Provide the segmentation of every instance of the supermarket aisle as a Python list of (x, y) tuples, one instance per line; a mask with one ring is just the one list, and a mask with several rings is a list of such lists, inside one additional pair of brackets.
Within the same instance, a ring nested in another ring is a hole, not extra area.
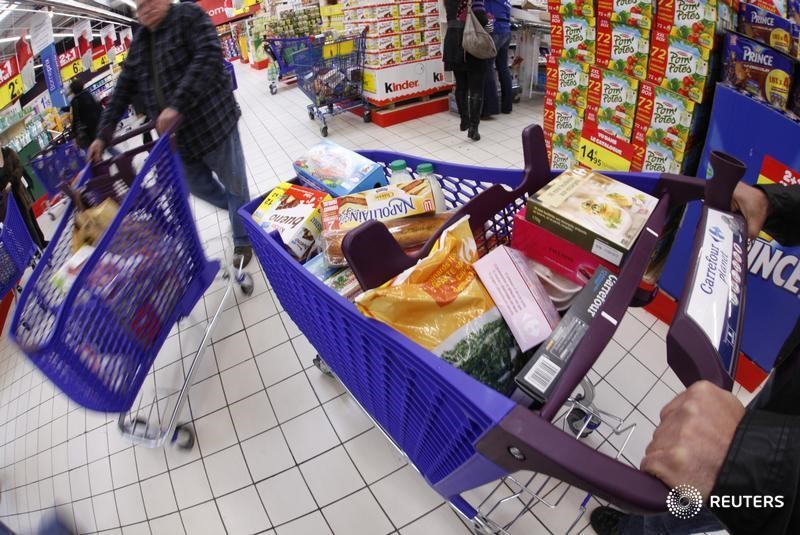
[[(119, 437), (115, 416), (87, 412), (67, 400), (2, 337), (0, 353), (0, 520), (19, 533), (30, 533), (54, 507), (82, 533), (164, 534), (381, 535), (467, 535), (469, 530), (387, 442), (335, 380), (320, 374), (311, 362), (316, 353), (282, 309), (254, 261), (255, 293), (247, 299), (238, 294), (225, 310), (189, 400), (198, 443), (190, 453), (171, 448), (155, 450), (133, 447)], [(600, 406), (640, 424), (623, 456), (636, 466), (656, 424), (660, 408), (682, 388), (667, 366), (664, 346), (665, 326), (644, 311), (634, 311), (622, 322), (616, 336), (591, 373)], [(451, 114), (442, 114), (386, 129), (364, 124), (356, 117), (336, 117), (330, 123), (331, 139), (352, 148), (384, 148), (444, 160), (491, 166), (521, 166), (519, 134), (523, 126), (538, 119), (531, 104), (519, 106), (513, 114), (481, 125), (482, 141), (468, 142)], [(317, 140), (318, 130), (305, 114), (305, 97), (296, 89), (281, 89), (276, 97), (267, 95), (266, 74), (239, 67), (239, 99), (245, 116), (240, 123), (253, 195), (265, 192), (280, 179), (291, 175), (291, 160)], [(158, 387), (177, 379), (201, 340), (205, 320), (216, 308), (222, 295), (221, 283), (215, 283), (192, 314), (173, 330), (154, 366)], [(565, 532), (575, 518), (584, 493), (558, 485), (547, 486), (549, 501), (565, 494), (556, 510), (539, 503), (510, 530), (515, 535)], [(209, 254), (219, 254), (219, 236), (229, 233), (227, 215), (195, 202), (195, 212), (202, 240), (209, 242)], [(620, 445), (620, 438), (597, 435), (588, 439), (607, 452)], [(470, 491), (466, 498), (476, 506), (495, 486)], [(514, 518), (522, 505), (514, 500), (500, 514), (501, 522)], [(585, 514), (575, 532), (592, 533)], [(504, 485), (493, 494), (495, 500), (512, 492)]]

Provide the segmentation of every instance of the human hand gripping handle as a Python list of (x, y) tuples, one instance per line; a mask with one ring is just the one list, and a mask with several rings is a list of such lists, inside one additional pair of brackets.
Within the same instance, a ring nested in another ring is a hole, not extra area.
[(686, 484), (695, 487), (706, 500), (714, 486), (738, 426), (745, 413), (745, 408), (735, 395), (707, 381), (699, 381), (677, 396), (663, 408), (660, 415), (661, 421), (654, 433), (640, 466), (641, 470), (651, 474), (673, 488), (679, 485)]
[(165, 132), (176, 126), (180, 119), (181, 115), (179, 111), (170, 107), (166, 107), (159, 115), (156, 121), (156, 129), (159, 135), (164, 135)]
[(745, 218), (747, 223), (748, 237), (753, 240), (757, 237), (770, 213), (770, 207), (768, 199), (765, 193), (759, 189), (740, 182), (736, 185), (731, 203), (731, 209), (736, 212), (740, 212)]

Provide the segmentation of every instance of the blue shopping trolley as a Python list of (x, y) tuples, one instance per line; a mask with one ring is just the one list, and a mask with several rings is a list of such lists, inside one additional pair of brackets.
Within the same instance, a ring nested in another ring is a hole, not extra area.
[(4, 214), (2, 218), (3, 223), (0, 232), (0, 299), (10, 291), (18, 290), (17, 285), (27, 267), (33, 267), (40, 254), (39, 250), (30, 234), (29, 230), (9, 188), (0, 193), (0, 214)]

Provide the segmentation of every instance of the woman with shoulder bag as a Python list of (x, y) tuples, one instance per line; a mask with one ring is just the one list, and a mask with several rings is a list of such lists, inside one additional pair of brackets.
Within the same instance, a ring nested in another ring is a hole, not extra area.
[(484, 0), (444, 0), (447, 19), (447, 28), (443, 49), (443, 58), (446, 71), (453, 71), (455, 78), (455, 95), (461, 121), (460, 131), (468, 130), (468, 137), (476, 141), (480, 139), (478, 129), (482, 107), (484, 79), (487, 67), (487, 54), (495, 55), (490, 51), (480, 51), (484, 58), (477, 57), (465, 50), (463, 44), (466, 23), (469, 9), (483, 28), (475, 30), (482, 32), (484, 28), (490, 34), (492, 26), (484, 5)]
[(34, 201), (33, 197), (28, 191), (23, 180), (25, 172), (17, 153), (9, 147), (1, 147), (0, 152), (0, 192), (10, 184), (12, 194), (34, 242), (43, 250), (46, 245), (46, 241), (31, 208)]

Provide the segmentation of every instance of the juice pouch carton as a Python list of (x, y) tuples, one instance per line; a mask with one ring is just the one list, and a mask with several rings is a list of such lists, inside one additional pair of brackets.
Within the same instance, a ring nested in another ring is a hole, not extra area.
[(680, 173), (682, 168), (684, 157), (684, 153), (657, 141), (650, 141), (647, 137), (647, 129), (637, 126), (634, 130), (632, 142), (634, 150), (634, 154), (631, 166), (631, 171), (667, 173)]
[(590, 64), (595, 62), (595, 48), (596, 44), (595, 19), (557, 14), (551, 14), (551, 43), (552, 49), (563, 57), (580, 61)]
[(595, 17), (594, 0), (548, 0), (548, 10), (551, 14), (556, 13), (569, 16)]
[(787, 54), (791, 53), (792, 45), (792, 34), (794, 23), (789, 20), (751, 4), (741, 3), (739, 11), (739, 21), (738, 28), (741, 33), (757, 42), (767, 45)]
[(649, 52), (650, 46), (649, 31), (619, 23), (612, 22), (608, 19), (598, 18), (597, 26), (596, 62), (599, 66), (614, 70), (641, 80), (646, 79)]
[(584, 110), (565, 104), (556, 104), (555, 108), (553, 136), (558, 138), (564, 145), (576, 150), (577, 148), (583, 126), (584, 118)]
[(691, 43), (700, 45), (708, 49), (712, 49), (714, 45), (715, 28), (717, 19), (717, 0), (658, 0), (655, 29), (686, 40)]
[(589, 73), (589, 86), (587, 96), (587, 119), (597, 123), (598, 128), (615, 136), (628, 141), (631, 136), (635, 118), (635, 109), (639, 80), (622, 74), (595, 66), (591, 66)]
[(745, 91), (777, 108), (785, 110), (789, 99), (794, 71), (794, 61), (788, 56), (739, 34), (729, 33), (726, 37), (724, 52), (723, 80), (735, 87)]
[(663, 144), (681, 151), (685, 151), (694, 125), (695, 109), (696, 104), (690, 100), (664, 88), (649, 83), (644, 81), (640, 86), (636, 112), (635, 127), (646, 130), (649, 141), (659, 141)]
[(710, 81), (711, 70), (709, 64), (710, 51), (706, 48), (688, 41), (656, 30), (652, 36), (652, 41), (650, 65), (648, 72), (647, 81), (676, 92), (688, 98), (697, 103), (702, 103), (707, 85)]
[(569, 142), (566, 137), (560, 134), (554, 134), (550, 142), (550, 154), (551, 169), (565, 170), (577, 164), (577, 162), (574, 150), (571, 148), (574, 143)]
[(597, 9), (597, 19), (605, 19), (631, 27), (645, 29), (651, 29), (654, 21), (654, 0), (598, 0)]
[(587, 96), (589, 65), (584, 63), (559, 57), (551, 53), (547, 59), (547, 88), (557, 93), (556, 102), (573, 106), (579, 108), (585, 109), (587, 104)]

